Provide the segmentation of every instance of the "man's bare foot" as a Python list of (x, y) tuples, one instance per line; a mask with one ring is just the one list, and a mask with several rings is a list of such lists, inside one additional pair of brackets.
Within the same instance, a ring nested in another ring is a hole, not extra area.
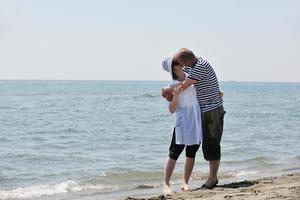
[(163, 185), (163, 192), (164, 196), (171, 195), (173, 191), (171, 189), (169, 186), (170, 185), (164, 184)]
[(183, 186), (182, 184), (181, 190), (185, 191), (189, 191), (190, 189), (188, 185), (189, 184), (183, 183)]

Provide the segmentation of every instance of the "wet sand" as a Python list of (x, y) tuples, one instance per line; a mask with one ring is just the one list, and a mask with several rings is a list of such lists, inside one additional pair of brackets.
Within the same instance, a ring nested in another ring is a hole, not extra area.
[(244, 181), (226, 184), (220, 185), (212, 190), (204, 190), (199, 188), (193, 189), (190, 191), (176, 192), (172, 195), (165, 197), (163, 195), (143, 196), (142, 195), (136, 196), (130, 196), (124, 199), (129, 200), (159, 200), (163, 199), (184, 200), (237, 200), (296, 200), (300, 200), (300, 173), (293, 173), (295, 174), (281, 175), (283, 176), (265, 178), (251, 181)]

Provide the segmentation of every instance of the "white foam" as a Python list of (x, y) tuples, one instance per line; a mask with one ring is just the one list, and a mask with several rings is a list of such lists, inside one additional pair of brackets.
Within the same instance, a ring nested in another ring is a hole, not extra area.
[(99, 190), (106, 189), (110, 188), (107, 186), (99, 185), (92, 184), (94, 185), (85, 185), (81, 186), (77, 183), (74, 181), (71, 180), (64, 182), (54, 185), (42, 185), (36, 186), (22, 187), (10, 190), (4, 190), (0, 191), (0, 198), (1, 200), (14, 199), (21, 199), (34, 198), (39, 197), (45, 195), (51, 195), (65, 193), (72, 192), (76, 192), (84, 190)]
[(254, 175), (258, 174), (258, 171), (238, 171), (240, 172), (235, 172), (235, 176), (237, 177), (241, 177)]

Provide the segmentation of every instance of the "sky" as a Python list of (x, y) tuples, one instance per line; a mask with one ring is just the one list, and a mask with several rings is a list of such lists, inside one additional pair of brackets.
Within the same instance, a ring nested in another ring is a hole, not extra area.
[(170, 56), (183, 47), (190, 49), (198, 56), (207, 59), (213, 67), (220, 81), (300, 82), (300, 0), (152, 0), (55, 0), (0, 0), (0, 80), (18, 79), (25, 80), (152, 80), (170, 80), (170, 74), (162, 70), (161, 62), (164, 57)]

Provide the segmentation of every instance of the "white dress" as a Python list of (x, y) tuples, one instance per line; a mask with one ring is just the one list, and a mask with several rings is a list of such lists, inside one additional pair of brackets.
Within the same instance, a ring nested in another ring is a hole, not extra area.
[[(197, 93), (196, 89), (193, 85), (184, 90), (179, 94), (176, 112), (175, 135), (176, 139), (175, 143), (178, 144), (190, 145), (201, 144), (203, 136), (202, 130), (201, 115), (201, 110), (197, 98)], [(168, 85), (171, 87), (180, 83), (180, 81), (174, 80)]]

